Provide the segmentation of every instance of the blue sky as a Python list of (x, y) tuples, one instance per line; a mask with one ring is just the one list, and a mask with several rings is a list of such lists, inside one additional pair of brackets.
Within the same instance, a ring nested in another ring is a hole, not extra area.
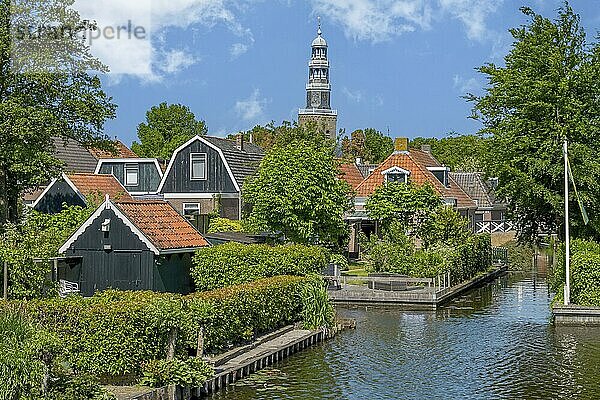
[[(512, 42), (507, 29), (526, 22), (518, 7), (526, 5), (547, 16), (553, 16), (561, 1), (393, 0), (146, 0), (151, 2), (151, 11), (139, 1), (141, 12), (151, 12), (151, 72), (111, 73), (103, 77), (104, 88), (118, 105), (117, 118), (106, 123), (106, 133), (129, 144), (136, 139), (136, 129), (150, 107), (164, 101), (185, 104), (201, 119), (205, 119), (211, 135), (221, 136), (270, 122), (297, 119), (297, 109), (304, 106), (310, 44), (316, 35), (316, 17), (321, 15), (324, 35), (329, 44), (332, 86), (332, 106), (339, 111), (338, 127), (350, 132), (360, 128), (373, 127), (394, 136), (443, 136), (449, 132), (474, 133), (480, 126), (468, 118), (470, 107), (460, 96), (468, 92), (480, 93), (485, 81), (474, 69), (486, 62), (501, 63)], [(580, 16), (590, 38), (600, 29), (600, 8), (595, 0), (570, 2)], [(109, 48), (103, 60), (111, 66), (115, 59), (124, 59), (131, 50)]]

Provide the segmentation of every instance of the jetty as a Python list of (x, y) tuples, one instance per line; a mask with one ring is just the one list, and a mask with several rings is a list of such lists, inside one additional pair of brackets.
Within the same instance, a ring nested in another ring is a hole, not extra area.
[(508, 269), (506, 266), (498, 266), (491, 270), (459, 284), (452, 285), (448, 275), (442, 275), (435, 278), (416, 278), (396, 276), (385, 277), (381, 276), (360, 277), (346, 276), (339, 277), (338, 286), (328, 291), (330, 299), (337, 305), (369, 304), (374, 305), (396, 305), (414, 309), (435, 309), (466, 291), (482, 285), (507, 273)]

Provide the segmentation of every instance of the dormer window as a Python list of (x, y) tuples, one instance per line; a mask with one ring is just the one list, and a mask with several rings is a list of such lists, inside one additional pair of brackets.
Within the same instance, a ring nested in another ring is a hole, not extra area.
[(443, 166), (439, 167), (427, 167), (427, 168), (445, 187), (449, 187), (450, 185), (449, 180), (449, 176), (450, 168), (448, 167)]
[(382, 175), (384, 175), (385, 182), (393, 182), (408, 183), (408, 179), (410, 175), (410, 171), (403, 169), (399, 167), (392, 167), (382, 172)]
[(125, 186), (138, 186), (139, 178), (139, 166), (136, 164), (125, 164)]
[(190, 180), (207, 180), (207, 153), (190, 153)]

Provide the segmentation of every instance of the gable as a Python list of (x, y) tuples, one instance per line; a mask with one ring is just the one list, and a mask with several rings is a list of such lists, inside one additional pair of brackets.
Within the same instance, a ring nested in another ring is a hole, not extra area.
[[(159, 188), (159, 193), (238, 193), (238, 189), (233, 179), (233, 175), (228, 167), (225, 163), (220, 151), (212, 145), (196, 137), (175, 151), (174, 155), (169, 164)], [(193, 153), (206, 154), (206, 179), (202, 180), (191, 180), (191, 168), (190, 155)]]
[(44, 213), (53, 214), (61, 212), (63, 208), (63, 203), (65, 203), (69, 206), (77, 206), (86, 207), (86, 201), (63, 179), (55, 179), (38, 198), (32, 206), (34, 210)]
[[(162, 172), (157, 160), (145, 159), (105, 159), (99, 161), (96, 171), (97, 174), (112, 174), (126, 189), (129, 193), (140, 194), (156, 193), (160, 184), (162, 177)], [(126, 185), (125, 174), (125, 168), (126, 164), (138, 165), (138, 185)]]

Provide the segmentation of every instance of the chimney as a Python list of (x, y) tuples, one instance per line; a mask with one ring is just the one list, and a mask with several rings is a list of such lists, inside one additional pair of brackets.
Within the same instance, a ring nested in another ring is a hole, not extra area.
[(408, 145), (409, 143), (408, 138), (396, 138), (394, 142), (394, 152), (395, 154), (402, 153), (408, 153)]
[(423, 144), (422, 146), (421, 144), (421, 151), (428, 153), (431, 153), (431, 145), (427, 144)]
[(244, 149), (244, 138), (243, 133), (239, 133), (236, 137), (236, 146), (239, 150), (243, 151)]

